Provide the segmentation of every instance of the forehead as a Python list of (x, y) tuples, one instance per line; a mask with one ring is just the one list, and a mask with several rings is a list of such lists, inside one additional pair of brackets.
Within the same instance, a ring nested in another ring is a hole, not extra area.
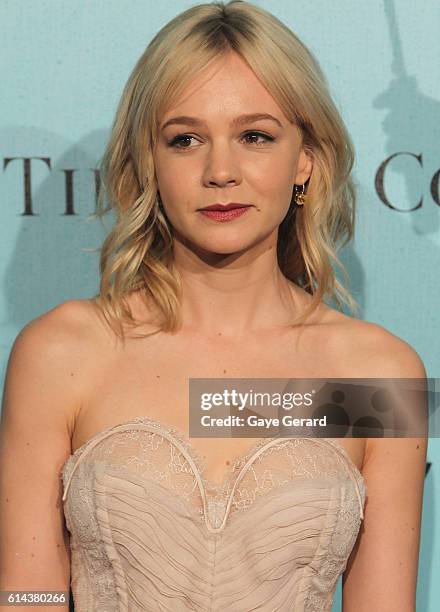
[(241, 113), (269, 113), (287, 122), (287, 120), (277, 102), (256, 75), (244, 59), (234, 52), (230, 52), (217, 60), (193, 79), (183, 90), (181, 95), (170, 105), (162, 116), (163, 122), (176, 114), (196, 115), (207, 121), (222, 117), (229, 119)]

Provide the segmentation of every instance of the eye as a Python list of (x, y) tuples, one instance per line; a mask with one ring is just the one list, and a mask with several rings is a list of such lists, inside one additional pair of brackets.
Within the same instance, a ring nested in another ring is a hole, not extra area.
[(187, 134), (179, 134), (168, 142), (168, 146), (178, 148), (190, 148), (185, 146), (184, 147), (178, 146), (177, 147), (178, 143), (180, 145), (183, 140), (194, 138), (194, 137)]
[[(192, 147), (188, 146), (181, 146), (185, 141), (187, 142), (195, 137), (188, 134), (179, 134), (169, 141), (167, 142), (168, 146), (173, 147), (179, 149), (188, 149)], [(253, 137), (262, 138), (263, 142), (248, 142), (248, 144), (253, 144), (257, 146), (263, 145), (267, 142), (271, 142), (275, 140), (275, 138), (267, 134), (261, 132), (255, 131), (246, 132), (243, 136), (243, 138)]]
[(256, 136), (264, 139), (264, 143), (258, 142), (254, 142), (249, 144), (256, 144), (257, 146), (265, 143), (266, 142), (271, 142), (275, 140), (274, 137), (268, 135), (260, 132), (254, 131), (252, 132), (247, 132), (244, 136), (245, 138), (251, 136)]

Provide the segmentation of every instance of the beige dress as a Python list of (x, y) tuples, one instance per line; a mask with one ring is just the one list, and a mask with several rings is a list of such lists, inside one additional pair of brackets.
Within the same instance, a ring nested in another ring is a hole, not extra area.
[(250, 451), (231, 465), (228, 479), (222, 487), (209, 483), (204, 477), (206, 466), (188, 439), (175, 429), (145, 416), (140, 416), (105, 430), (92, 437), (69, 457), (62, 469), (64, 514), (70, 535), (71, 557), (71, 585), (76, 612), (146, 611), (151, 612), (209, 611), (248, 612), (330, 612), (338, 578), (344, 570), (357, 537), (363, 516), (366, 488), (363, 477), (342, 446), (332, 438), (259, 438)]

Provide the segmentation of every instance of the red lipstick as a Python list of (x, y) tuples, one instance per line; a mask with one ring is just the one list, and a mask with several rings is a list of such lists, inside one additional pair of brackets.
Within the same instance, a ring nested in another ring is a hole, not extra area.
[(251, 204), (233, 203), (223, 204), (218, 203), (197, 210), (203, 214), (203, 215), (217, 221), (229, 221), (241, 216), (252, 206)]

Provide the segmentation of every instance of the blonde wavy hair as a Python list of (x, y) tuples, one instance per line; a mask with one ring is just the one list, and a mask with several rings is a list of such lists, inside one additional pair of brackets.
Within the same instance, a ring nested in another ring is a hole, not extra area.
[(100, 289), (93, 299), (107, 322), (119, 337), (124, 337), (124, 323), (135, 327), (146, 322), (135, 319), (126, 301), (131, 292), (140, 290), (141, 297), (156, 314), (157, 331), (174, 331), (180, 327), (182, 287), (178, 272), (173, 263), (173, 239), (172, 230), (160, 204), (152, 152), (158, 137), (159, 118), (166, 108), (171, 107), (194, 77), (231, 50), (240, 55), (270, 92), (290, 121), (296, 123), (302, 132), (303, 146), (313, 156), (313, 171), (308, 183), (306, 205), (299, 207), (293, 202), (279, 229), (277, 250), (278, 264), (283, 275), (312, 295), (309, 306), (291, 325), (301, 325), (323, 300), (334, 299), (340, 309), (345, 305), (357, 312), (358, 306), (351, 294), (337, 279), (332, 263), (338, 265), (348, 282), (347, 272), (337, 256), (338, 249), (350, 241), (354, 232), (356, 191), (351, 173), (354, 162), (354, 150), (349, 134), (330, 94), (327, 80), (314, 56), (290, 29), (270, 13), (244, 0), (204, 3), (189, 8), (170, 21), (154, 36), (132, 71), (121, 96), (108, 142), (99, 166), (101, 186), (98, 197), (95, 217), (101, 217), (112, 209), (116, 214), (115, 223), (100, 248)]

